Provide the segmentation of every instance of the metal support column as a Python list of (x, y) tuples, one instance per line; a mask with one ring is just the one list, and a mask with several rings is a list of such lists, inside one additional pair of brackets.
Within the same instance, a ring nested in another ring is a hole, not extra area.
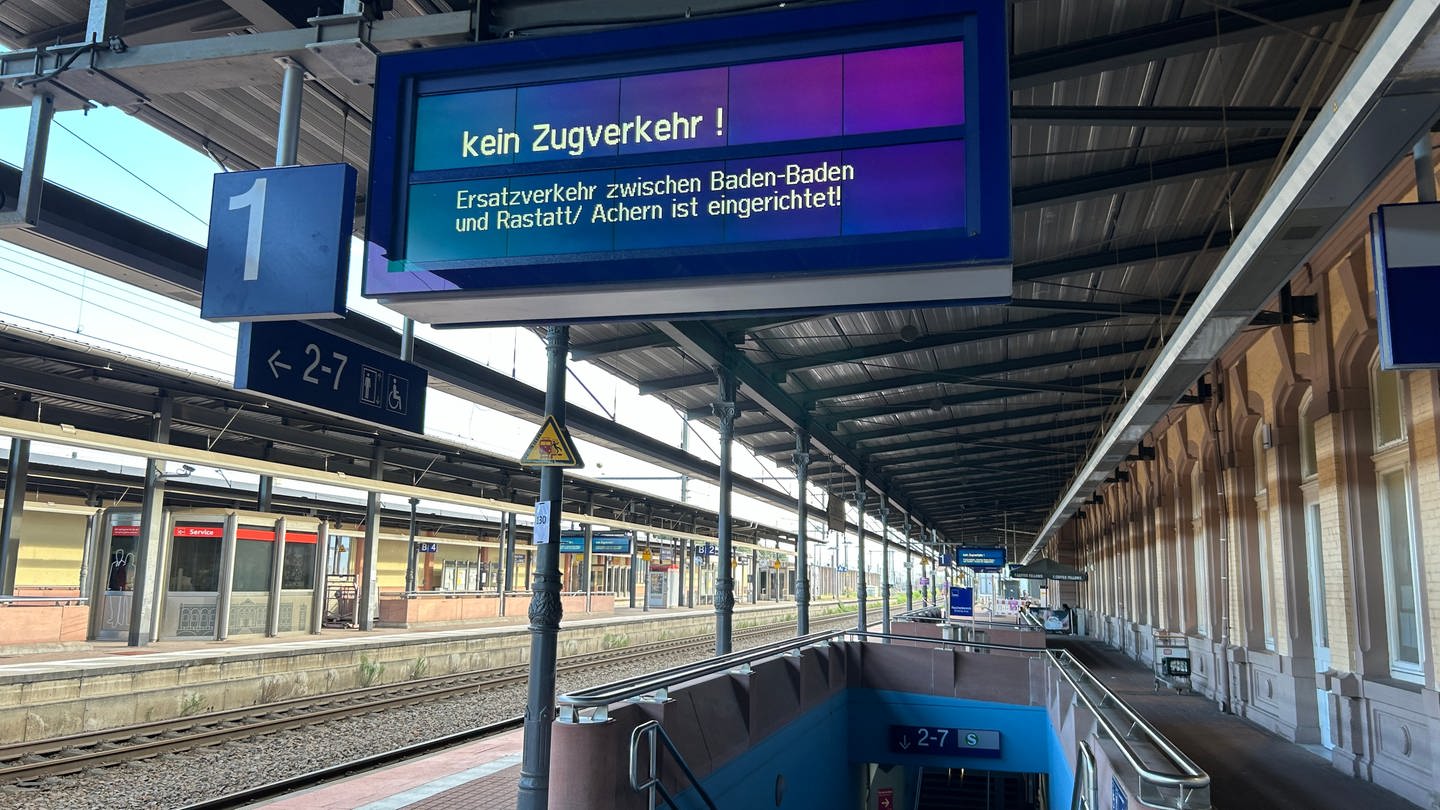
[(1422, 202), (1433, 202), (1437, 201), (1433, 147), (1431, 141), (1431, 134), (1427, 131), (1416, 143), (1413, 149), (1414, 170), (1417, 184), (1417, 201)]
[(738, 414), (735, 377), (728, 369), (722, 368), (717, 370), (718, 382), (718, 400), (713, 406), (720, 423), (719, 427), (720, 461), (717, 515), (717, 539), (718, 551), (714, 601), (716, 613), (716, 655), (726, 655), (732, 651), (732, 617), (735, 603), (734, 590), (734, 572), (732, 556), (731, 498), (732, 488), (732, 463), (731, 458), (735, 420)]
[(264, 475), (259, 477), (256, 500), (257, 506), (257, 511), (264, 513), (270, 512), (272, 508), (273, 500), (274, 481), (272, 476)]
[(286, 521), (283, 517), (276, 520), (274, 526), (274, 540), (272, 548), (271, 575), (265, 633), (266, 637), (275, 637), (278, 633), (278, 628), (283, 580), (283, 569), (285, 554)]
[(881, 525), (880, 538), (882, 556), (881, 567), (882, 623), (882, 632), (888, 634), (890, 630), (891, 614), (891, 592), (889, 558), (888, 519), (889, 509), (887, 496), (881, 495), (880, 521)]
[(866, 489), (863, 478), (857, 478), (856, 485), (857, 528), (857, 601), (858, 607), (857, 630), (864, 633), (867, 629), (867, 589), (865, 563), (865, 537)]
[(507, 593), (512, 587), (511, 580), (513, 576), (513, 543), (514, 527), (512, 521), (513, 513), (506, 512), (501, 514), (499, 544), (500, 560), (497, 568), (498, 592), (499, 605), (497, 614), (502, 617), (506, 616)]
[[(585, 606), (584, 611), (588, 616), (592, 611), (593, 576), (592, 572), (593, 552), (593, 523), (586, 522), (582, 527), (583, 536), (582, 559), (582, 582), (585, 598)], [(593, 494), (587, 502), (587, 514), (593, 517), (594, 513)]]
[(31, 112), (20, 185), (16, 200), (16, 211), (0, 220), (0, 227), (30, 227), (39, 223), (44, 182), (44, 173), (50, 130), (54, 112), (54, 96), (48, 93), (38, 92), (31, 97)]
[(81, 598), (89, 600), (92, 606), (98, 603), (93, 590), (95, 584), (93, 570), (102, 532), (106, 524), (104, 511), (98, 509), (88, 517), (78, 582), (78, 593)]
[(275, 160), (276, 166), (288, 166), (297, 164), (297, 159), (304, 72), (302, 68), (288, 58), (282, 58), (281, 62), (284, 66), (276, 145)]
[(632, 609), (636, 607), (637, 593), (641, 580), (639, 574), (639, 532), (634, 532), (631, 539), (630, 568), (629, 584), (630, 588), (629, 599), (629, 607)]
[(808, 568), (808, 504), (807, 491), (808, 467), (810, 460), (810, 435), (802, 430), (796, 430), (796, 448), (793, 458), (796, 467), (798, 488), (797, 505), (796, 565), (795, 600), (797, 607), (797, 635), (803, 636), (809, 634), (809, 617), (810, 587)]
[(408, 538), (404, 589), (407, 597), (416, 591), (417, 565), (416, 543), (418, 524), (418, 498), (411, 497), (409, 503)]
[(233, 593), (234, 574), (238, 529), (238, 516), (233, 512), (226, 515), (222, 535), (221, 554), (217, 601), (216, 624), (216, 639), (222, 641), (228, 637), (230, 612)]
[(85, 42), (90, 43), (106, 44), (114, 37), (122, 36), (127, 0), (90, 0), (88, 11)]
[[(931, 565), (932, 575), (930, 579), (930, 599), (932, 605), (939, 605), (938, 582), (940, 573), (938, 561)], [(938, 538), (936, 529), (932, 528), (930, 532), (931, 547), (938, 553)]]
[(645, 588), (645, 594), (641, 604), (642, 612), (648, 612), (651, 594), (648, 574), (651, 568), (654, 534), (648, 531), (645, 536), (645, 549), (642, 553), (640, 562), (642, 567), (641, 580)]
[(750, 604), (758, 604), (759, 598), (759, 565), (758, 550), (752, 549), (751, 557), (750, 572), (751, 585), (750, 592)]
[[(557, 636), (563, 614), (559, 560), (560, 530), (563, 493), (563, 468), (547, 466), (541, 470), (539, 508), (542, 503), (550, 511), (545, 531), (535, 538), (537, 567), (529, 611), (531, 642), (528, 699), (524, 722), (524, 739), (516, 810), (543, 810), (547, 807), (553, 708), (555, 704)], [(548, 359), (545, 413), (547, 418), (553, 418), (563, 432), (565, 424), (565, 389), (569, 326), (549, 326), (547, 330), (547, 355)]]
[(913, 564), (911, 526), (911, 515), (906, 515), (904, 532), (906, 555), (905, 563), (906, 583), (906, 612), (913, 611)]
[(27, 484), (31, 440), (14, 438), (10, 442), (3, 510), (0, 514), (0, 595), (14, 596), (21, 527), (24, 509), (24, 494)]
[[(130, 621), (127, 646), (141, 646), (151, 641), (149, 629), (158, 606), (153, 592), (162, 572), (158, 570), (166, 547), (164, 501), (165, 482), (164, 463), (161, 459), (146, 459), (145, 488), (142, 501), (140, 534), (137, 538), (135, 557), (136, 569), (133, 585)], [(157, 443), (168, 444), (174, 403), (167, 395), (159, 399), (159, 410), (152, 417), (151, 440)]]
[[(364, 559), (359, 574), (356, 623), (359, 629), (367, 631), (373, 629), (378, 606), (378, 577), (377, 573), (380, 523), (380, 495), (372, 490), (367, 495)], [(384, 460), (384, 447), (377, 441), (373, 448), (370, 472), (370, 477), (375, 480), (383, 480)]]
[(328, 522), (323, 520), (318, 523), (316, 534), (316, 548), (313, 563), (313, 586), (310, 619), (308, 630), (310, 634), (320, 634), (323, 625), (326, 595), (326, 574), (328, 570), (329, 536)]

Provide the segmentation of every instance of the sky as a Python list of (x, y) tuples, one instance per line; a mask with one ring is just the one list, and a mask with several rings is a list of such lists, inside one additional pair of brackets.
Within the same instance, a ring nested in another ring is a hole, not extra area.
[[(203, 321), (195, 308), (0, 241), (0, 321), (56, 334), (231, 382), (234, 372), (236, 325)], [(46, 169), (46, 179), (200, 244), (205, 244), (212, 178), (221, 168), (210, 159), (118, 110), (104, 108), (55, 114)], [(571, 362), (566, 401), (680, 447), (684, 419), (675, 409), (587, 362)], [(536, 332), (514, 328), (435, 330), (417, 323), (416, 337), (442, 346), (542, 390), (546, 375), (545, 346)], [(504, 415), (431, 389), (427, 398), (426, 433), (512, 458), (524, 453), (539, 424)], [(577, 477), (613, 480), (619, 485), (679, 500), (681, 487), (678, 474), (577, 438), (587, 468), (573, 472)], [(0, 110), (0, 160), (17, 166), (23, 161), (29, 109)], [(795, 514), (736, 492), (731, 499), (737, 520), (795, 531)], [(792, 474), (754, 456), (736, 442), (733, 465), (736, 473), (767, 482), (793, 496), (797, 487)], [(360, 295), (359, 242), (353, 244), (348, 308), (400, 329), (401, 316)], [(690, 423), (690, 453), (718, 462), (718, 435), (709, 425)], [(718, 502), (718, 488), (703, 481), (690, 481), (688, 501), (713, 510)], [(823, 520), (824, 492), (811, 488), (812, 521)], [(809, 536), (835, 546), (836, 537), (813, 521)], [(240, 486), (253, 486), (253, 481), (228, 473)], [(853, 566), (853, 541), (842, 548)], [(49, 448), (45, 452), (71, 454), (71, 449)], [(869, 565), (878, 570), (879, 558), (870, 554)], [(872, 518), (867, 524), (872, 533), (880, 527)]]

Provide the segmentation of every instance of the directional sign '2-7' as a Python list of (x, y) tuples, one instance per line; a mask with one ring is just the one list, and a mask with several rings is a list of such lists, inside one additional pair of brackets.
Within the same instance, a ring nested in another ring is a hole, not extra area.
[(353, 418), (417, 433), (423, 432), (424, 399), (429, 377), (422, 368), (303, 323), (276, 321), (241, 325), (235, 387)]
[(201, 313), (208, 320), (241, 321), (343, 317), (353, 221), (356, 174), (346, 163), (311, 166), (294, 166), (217, 174), (214, 182)]

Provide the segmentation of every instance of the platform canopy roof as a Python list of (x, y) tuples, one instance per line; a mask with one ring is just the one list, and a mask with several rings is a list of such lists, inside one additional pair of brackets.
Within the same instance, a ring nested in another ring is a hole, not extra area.
[[(1276, 325), (1312, 318), (1315, 302), (1278, 294), (1289, 275), (1435, 119), (1434, 82), (1419, 66), (1430, 52), (1433, 5), (1382, 0), (1012, 0), (1010, 11), (1014, 286), (1010, 305), (876, 311), (801, 317), (578, 325), (572, 329), (573, 357), (595, 362), (699, 420), (712, 421), (718, 362), (734, 369), (741, 388), (737, 440), (784, 465), (791, 465), (797, 426), (814, 437), (812, 481), (849, 500), (860, 476), (895, 527), (910, 517), (948, 542), (990, 544), (1020, 536), (1039, 549), (1107, 477), (1150, 452), (1140, 437), (1175, 402), (1201, 400), (1207, 361), (1251, 324)], [(45, 82), (25, 81), (37, 54), (0, 55), (0, 105), (21, 106), (39, 84), (55, 89), (60, 108), (95, 103), (118, 106), (233, 168), (268, 166), (273, 158), (282, 60), (293, 59), (307, 70), (299, 155), (301, 163), (348, 161), (366, 173), (375, 53), (501, 37), (551, 37), (575, 31), (758, 8), (751, 0), (384, 0), (360, 18), (336, 0), (140, 0), (93, 4), (104, 13), (88, 21), (85, 0), (8, 0), (0, 4), (0, 42), (13, 49), (42, 48)], [(193, 301), (196, 269), (151, 260), (114, 224), (110, 248), (85, 247), (89, 264)], [(53, 232), (14, 239), (38, 247), (84, 234), (57, 226)], [(532, 412), (534, 405), (472, 389), (472, 398)], [(597, 420), (576, 432), (604, 439), (607, 428)], [(1386, 102), (1404, 93), (1412, 103), (1406, 112)], [(79, 52), (88, 30), (100, 46)], [(1311, 160), (1302, 176), (1288, 158)]]

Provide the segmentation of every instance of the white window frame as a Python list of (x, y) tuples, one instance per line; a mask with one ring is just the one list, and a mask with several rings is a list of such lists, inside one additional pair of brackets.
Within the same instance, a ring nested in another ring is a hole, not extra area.
[(1208, 552), (1204, 513), (1204, 477), (1201, 466), (1197, 463), (1191, 473), (1191, 489), (1192, 555), (1195, 577), (1195, 632), (1202, 637), (1208, 635), (1210, 621), (1208, 575)]
[[(1425, 597), (1418, 584), (1422, 559), (1415, 532), (1416, 518), (1408, 442), (1407, 380), (1398, 372), (1380, 372), (1377, 359), (1371, 364), (1371, 409), (1376, 451), (1372, 457), (1375, 467), (1375, 481), (1384, 585), (1387, 649), (1391, 677), (1415, 683), (1424, 683), (1427, 609)], [(1410, 587), (1414, 596), (1414, 623), (1416, 660), (1401, 659), (1397, 655), (1401, 622), (1397, 597), (1394, 551), (1396, 545), (1390, 524), (1390, 505), (1387, 500), (1384, 479), (1397, 474), (1401, 476), (1401, 489), (1404, 495), (1404, 512), (1407, 524), (1403, 546), (1410, 556)], [(1400, 437), (1381, 445), (1379, 441), (1380, 405), (1377, 395), (1381, 373), (1396, 373)]]
[(1271, 533), (1269, 523), (1270, 514), (1268, 494), (1268, 473), (1266, 451), (1263, 438), (1265, 427), (1263, 423), (1256, 426), (1252, 439), (1254, 483), (1254, 497), (1256, 512), (1256, 553), (1259, 563), (1261, 626), (1264, 649), (1272, 651), (1277, 649), (1273, 591), (1274, 585), (1271, 575), (1273, 564), (1271, 553)]

